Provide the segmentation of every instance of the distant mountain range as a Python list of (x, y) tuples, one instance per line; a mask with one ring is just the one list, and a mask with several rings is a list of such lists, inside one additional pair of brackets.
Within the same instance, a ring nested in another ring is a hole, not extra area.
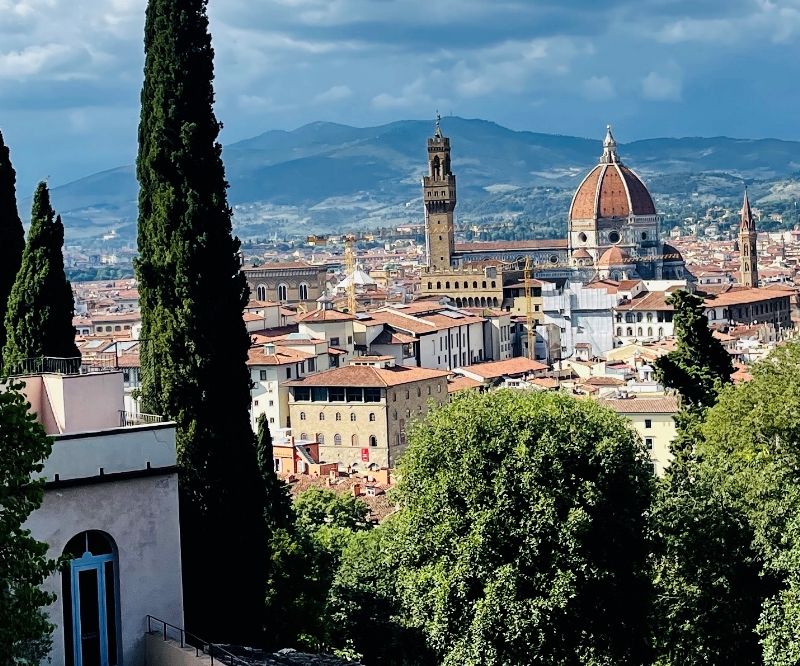
[[(311, 123), (290, 132), (276, 130), (226, 146), (223, 153), (238, 233), (241, 237), (318, 233), (385, 226), (422, 220), (420, 178), (427, 171), (425, 141), (433, 132), (432, 122), (408, 120), (377, 127), (359, 128), (324, 122)], [(602, 153), (602, 127), (595, 139), (514, 131), (488, 121), (452, 117), (441, 120), (443, 132), (452, 139), (453, 169), (458, 178), (461, 219), (484, 219), (521, 213), (549, 218), (565, 214), (569, 194)], [(780, 182), (800, 171), (800, 142), (771, 139), (752, 140), (717, 137), (709, 138), (649, 139), (618, 145), (621, 158), (644, 178), (655, 195), (690, 196), (697, 188), (709, 190), (713, 199), (716, 183), (723, 187), (722, 198), (741, 191), (743, 181)], [(133, 165), (98, 173), (53, 189), (53, 204), (64, 218), (69, 239), (89, 239), (114, 230), (119, 238), (135, 238), (137, 185)], [(544, 208), (507, 204), (521, 198), (539, 201)], [(30, 201), (22, 201), (22, 211), (29, 210)]]

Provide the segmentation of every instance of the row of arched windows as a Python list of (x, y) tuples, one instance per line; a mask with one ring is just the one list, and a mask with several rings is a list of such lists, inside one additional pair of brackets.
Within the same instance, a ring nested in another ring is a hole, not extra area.
[[(277, 288), (277, 295), (278, 301), (288, 301), (288, 292), (289, 286), (285, 283), (280, 283)], [(303, 281), (298, 287), (298, 296), (301, 301), (309, 300), (309, 285)], [(257, 300), (262, 301), (267, 301), (267, 287), (263, 284), (259, 284), (256, 289)]]
[[(453, 289), (469, 289), (470, 285), (468, 281), (464, 281), (462, 287), (460, 281), (455, 281), (454, 284)], [(489, 288), (496, 289), (496, 281), (492, 280), (490, 283), (491, 287), (487, 287), (487, 281), (483, 280), (481, 283), (480, 289), (485, 289)], [(445, 289), (449, 290), (451, 289), (451, 285), (450, 281), (444, 281)], [(436, 281), (436, 289), (438, 290), (442, 289), (442, 281)], [(471, 288), (478, 289), (478, 281), (473, 281)], [(433, 290), (433, 281), (428, 281), (428, 289)]]
[[(625, 335), (628, 337), (633, 337), (633, 327), (627, 327), (625, 330)], [(637, 337), (644, 337), (643, 328), (638, 326), (637, 331)], [(623, 327), (617, 327), (616, 332), (617, 336), (620, 337), (623, 335)], [(664, 336), (664, 331), (663, 327), (658, 327), (658, 337), (660, 338)], [(647, 337), (653, 337), (653, 328), (648, 326), (647, 331)]]
[[(369, 446), (374, 447), (378, 447), (378, 440), (376, 436), (372, 435), (369, 438)], [(357, 434), (353, 434), (351, 437), (351, 446), (359, 446), (359, 439)], [(338, 446), (342, 444), (342, 436), (337, 433), (334, 436), (334, 444)], [(321, 445), (325, 445), (325, 440), (324, 435), (318, 434), (316, 437), (316, 441)], [(308, 433), (301, 433), (301, 440), (308, 440)]]
[(500, 305), (498, 298), (494, 297), (488, 297), (490, 298), (482, 297), (480, 298), (476, 297), (474, 298), (470, 297), (468, 298), (456, 298), (456, 307), (460, 308), (465, 307), (469, 308), (474, 307), (499, 307)]
[[(350, 421), (353, 422), (357, 421), (357, 414), (354, 412), (350, 412)], [(335, 421), (342, 421), (342, 414), (339, 412), (335, 412)], [(319, 412), (318, 418), (321, 422), (325, 420), (325, 412)], [(372, 422), (376, 421), (376, 417), (375, 413), (370, 413), (368, 419)], [(300, 412), (300, 420), (303, 421), (307, 420), (307, 416), (305, 412)]]

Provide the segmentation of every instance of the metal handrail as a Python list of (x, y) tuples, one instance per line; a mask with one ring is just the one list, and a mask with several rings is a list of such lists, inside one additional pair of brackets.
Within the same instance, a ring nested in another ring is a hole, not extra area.
[(13, 360), (6, 363), (6, 371), (9, 376), (21, 376), (41, 374), (52, 374), (73, 375), (81, 373), (82, 359), (80, 356), (76, 357), (50, 357), (45, 356)]
[[(249, 666), (251, 665), (215, 644), (205, 641), (197, 636), (179, 627), (148, 614), (147, 617), (147, 634), (155, 633), (152, 628), (152, 623), (155, 622), (160, 624), (162, 628), (163, 640), (168, 641), (169, 628), (174, 630), (179, 634), (180, 648), (195, 648), (197, 658), (202, 654), (211, 657), (211, 666), (215, 663), (215, 656), (217, 656), (217, 662), (229, 666)], [(201, 645), (196, 645), (191, 643), (198, 643)]]
[(119, 410), (120, 420), (120, 427), (123, 427), (137, 425), (162, 423), (166, 421), (165, 417), (158, 415), (136, 412), (131, 412), (123, 410)]

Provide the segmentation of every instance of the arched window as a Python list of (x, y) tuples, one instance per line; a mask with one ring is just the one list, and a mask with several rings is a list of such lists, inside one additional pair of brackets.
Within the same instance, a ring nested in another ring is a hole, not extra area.
[(652, 312), (648, 312), (646, 316), (646, 319), (648, 323), (652, 323), (653, 319), (653, 314)]
[(334, 435), (334, 444), (338, 446), (339, 445), (341, 445), (342, 441), (341, 435), (337, 433), (337, 434)]
[(491, 281), (491, 288), (496, 288), (496, 281)]
[(427, 394), (430, 395), (431, 395), (432, 392), (431, 387), (429, 384), (427, 387)]
[(341, 413), (337, 412), (335, 415), (335, 419), (336, 421), (340, 421), (342, 420), (342, 416)]
[(288, 300), (288, 286), (284, 282), (278, 285), (277, 293), (278, 293), (278, 301), (284, 301)]
[(643, 335), (643, 331), (642, 327), (638, 327), (637, 331), (637, 335), (640, 337), (644, 336)]
[(369, 421), (373, 422), (376, 420), (376, 416), (374, 413), (370, 413), (369, 416)]
[(377, 447), (378, 443), (377, 441), (377, 437), (373, 435), (369, 437), (369, 443), (370, 447)]
[(454, 284), (454, 289), (459, 289), (459, 283), (457, 280)]
[(356, 421), (357, 417), (355, 412), (351, 412), (350, 415), (350, 421), (352, 422)]
[(642, 322), (643, 318), (643, 314), (640, 312), (638, 312), (636, 316), (637, 318), (637, 322)]
[(266, 289), (265, 285), (261, 284), (260, 283), (257, 287), (257, 300), (262, 301), (266, 301)]
[(324, 421), (325, 420), (325, 416), (324, 412), (320, 412), (319, 415), (319, 419), (320, 421)]
[(320, 445), (324, 445), (325, 443), (325, 439), (323, 434), (317, 434), (317, 441)]
[(357, 434), (353, 434), (351, 438), (351, 445), (354, 446), (358, 446), (359, 442), (358, 443), (358, 438)]
[(306, 413), (304, 412), (300, 412), (300, 419), (301, 421), (305, 421), (306, 419)]
[(652, 337), (653, 335), (653, 329), (652, 327), (648, 327), (647, 332), (648, 337)]
[(432, 283), (430, 280), (428, 283), (428, 289), (431, 290), (432, 288)]
[(64, 555), (71, 559), (69, 566), (63, 570), (61, 600), (63, 605), (64, 623), (65, 663), (71, 666), (98, 664), (116, 666), (120, 663), (121, 653), (120, 615), (118, 569), (118, 552), (111, 537), (100, 531), (87, 531), (74, 536), (64, 548)]
[(306, 433), (301, 433), (300, 438), (302, 440), (307, 440), (308, 438), (308, 434)]
[(439, 281), (437, 281), (436, 286), (437, 290), (440, 289), (441, 289), (441, 282)]
[(450, 290), (450, 283), (448, 280), (445, 284), (446, 289)]
[(309, 289), (309, 285), (304, 282), (299, 284), (299, 299), (304, 301), (308, 299)]
[(475, 289), (479, 288), (478, 287), (477, 281), (473, 281), (473, 288)]
[(659, 338), (663, 337), (664, 333), (663, 332), (663, 327), (659, 327), (658, 330), (658, 334)]
[(622, 320), (622, 314), (620, 313), (616, 313), (615, 318), (616, 322), (621, 322)]
[(633, 335), (633, 331), (632, 327), (627, 327), (626, 330), (626, 334), (629, 338), (630, 337)]
[(617, 330), (617, 336), (622, 336), (622, 327), (618, 327)]
[(634, 321), (634, 314), (630, 312), (626, 313), (625, 318), (626, 323), (633, 323)]
[(482, 289), (486, 289), (487, 287), (487, 283), (486, 281), (482, 281)]

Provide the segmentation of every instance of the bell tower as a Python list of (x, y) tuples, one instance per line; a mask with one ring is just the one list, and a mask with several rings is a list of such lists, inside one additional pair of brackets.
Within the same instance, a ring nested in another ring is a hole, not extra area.
[(442, 135), (439, 116), (437, 116), (436, 129), (433, 137), (428, 139), (427, 144), (429, 167), (429, 174), (423, 178), (423, 188), (426, 222), (425, 228), (428, 260), (428, 267), (435, 270), (451, 268), (454, 252), (454, 211), (456, 204), (456, 177), (451, 171), (450, 140)]
[(745, 191), (742, 213), (739, 230), (739, 240), (741, 271), (741, 281), (743, 286), (752, 287), (758, 287), (759, 281), (757, 259), (757, 232), (746, 190)]

